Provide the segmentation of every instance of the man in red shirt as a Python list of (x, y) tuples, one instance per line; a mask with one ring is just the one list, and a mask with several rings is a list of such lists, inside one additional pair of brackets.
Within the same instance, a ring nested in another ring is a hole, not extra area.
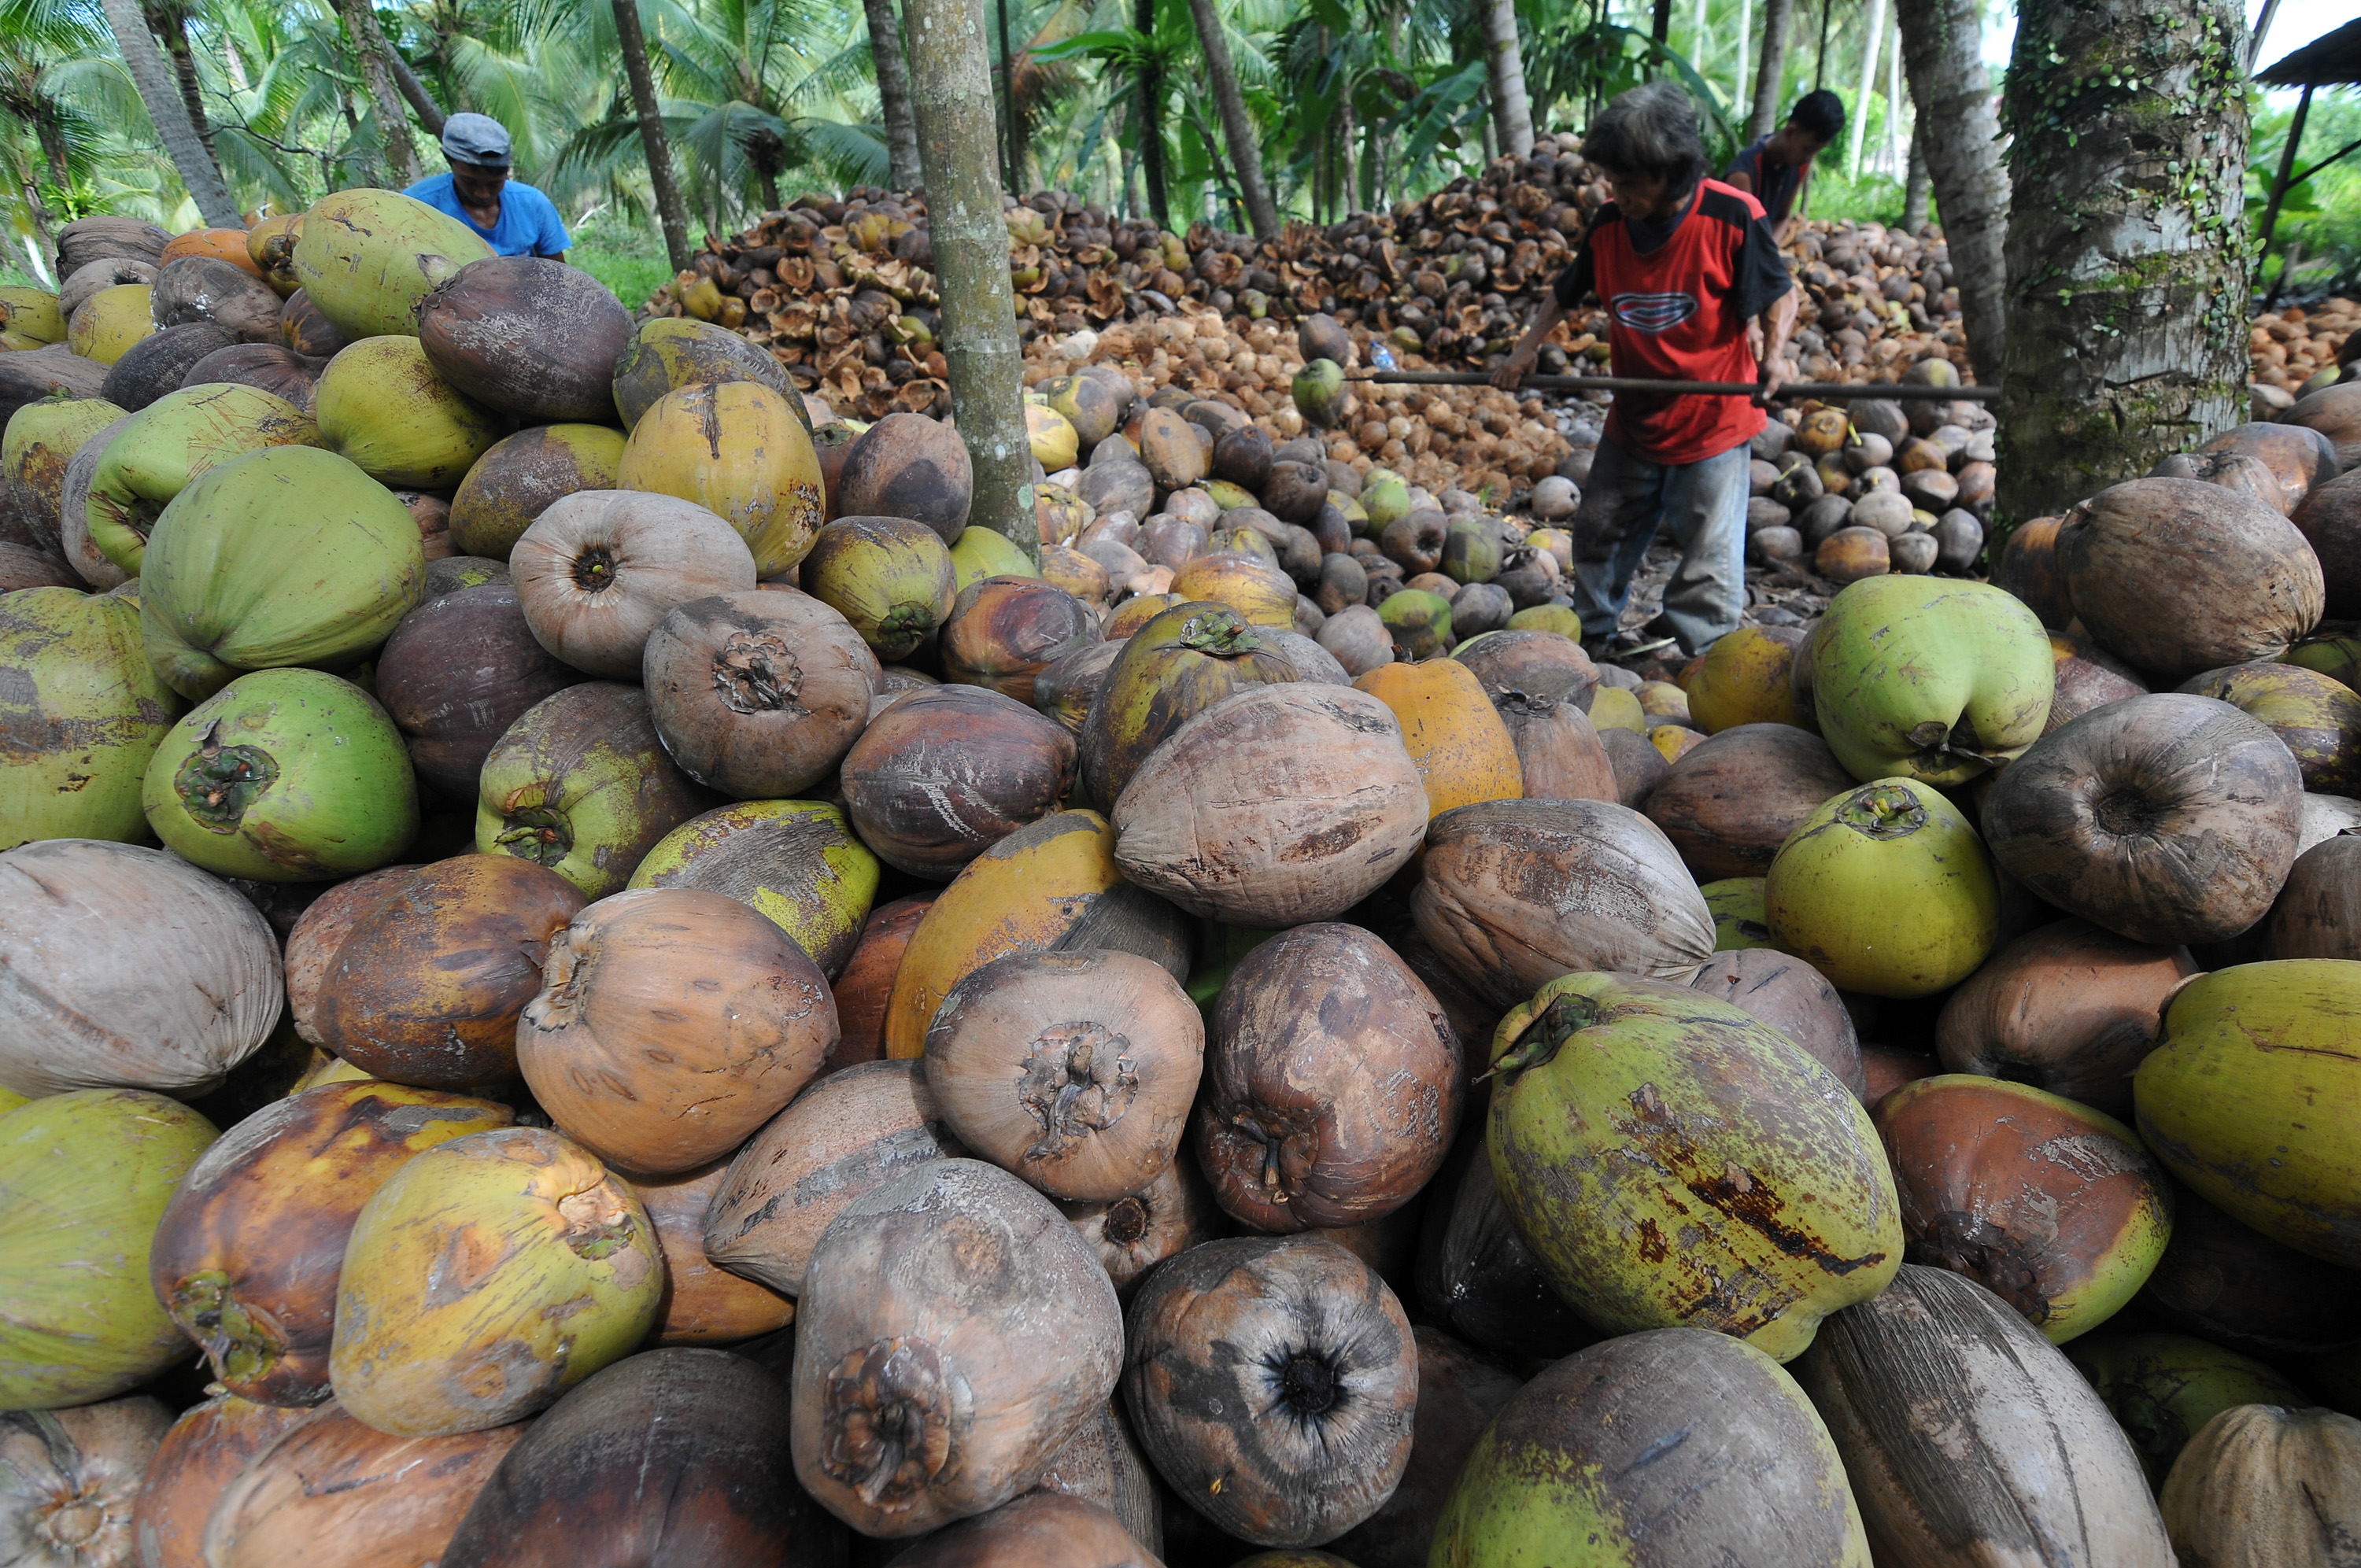
[(1607, 303), (1612, 370), (1619, 376), (1758, 384), (1756, 398), (1620, 392), (1611, 408), (1575, 524), (1575, 602), (1588, 646), (1611, 657), (1641, 652), (1642, 641), (1617, 631), (1632, 580), (1659, 526), (1668, 527), (1683, 558), (1665, 591), (1661, 630), (1693, 654), (1738, 626), (1745, 607), (1743, 563), (1751, 440), (1766, 423), (1763, 404), (1794, 372), (1786, 353), (1798, 300), (1757, 201), (1704, 175), (1705, 159), (1694, 103), (1674, 83), (1653, 82), (1619, 96), (1593, 122), (1581, 151), (1606, 174), (1613, 199), (1598, 212), (1572, 264), (1493, 380), (1514, 390), (1554, 327), (1587, 294)]

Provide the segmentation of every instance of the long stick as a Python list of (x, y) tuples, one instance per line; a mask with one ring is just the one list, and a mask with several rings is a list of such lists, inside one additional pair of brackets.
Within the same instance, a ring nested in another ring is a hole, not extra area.
[[(1991, 401), (1999, 398), (1999, 388), (1989, 385), (1931, 386), (1887, 382), (1852, 383), (1784, 382), (1772, 400), (1807, 399), (1838, 401), (1872, 398), (1915, 400)], [(1674, 394), (1753, 397), (1759, 389), (1753, 384), (1609, 376), (1589, 377), (1531, 374), (1521, 378), (1521, 389), (1558, 391), (1631, 390)], [(1349, 378), (1351, 381), (1444, 386), (1486, 386), (1491, 378), (1483, 372), (1390, 371)]]

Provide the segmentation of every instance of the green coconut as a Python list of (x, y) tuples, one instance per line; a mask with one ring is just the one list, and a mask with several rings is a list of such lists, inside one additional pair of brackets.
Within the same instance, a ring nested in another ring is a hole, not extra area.
[(833, 981), (857, 946), (881, 879), (880, 861), (852, 832), (840, 807), (822, 801), (767, 800), (740, 802), (704, 813), (675, 829), (648, 851), (630, 878), (630, 888), (688, 887), (718, 892), (758, 910), (784, 929)]
[(43, 587), (0, 596), (0, 851), (34, 839), (67, 838), (139, 841), (147, 832), (139, 795), (148, 762), (183, 704), (155, 673), (144, 652), (136, 601)]
[(1373, 470), (1365, 479), (1358, 500), (1365, 518), (1363, 532), (1374, 537), (1393, 522), (1407, 515), (1411, 507), (1408, 486), (1400, 477), (1387, 470)]
[(189, 712), (157, 749), (147, 771), (143, 798), (148, 824), (166, 846), (198, 866), (221, 875), (276, 883), (339, 880), (390, 862), (408, 846), (418, 827), (417, 792), (406, 746), (392, 720), (368, 695), (337, 676), (310, 669), (284, 668), (245, 674)]
[(1456, 582), (1466, 584), (1488, 582), (1499, 576), (1504, 565), (1504, 551), (1499, 525), (1489, 518), (1477, 516), (1459, 519), (1448, 525), (1439, 569)]
[(1089, 797), (1111, 807), (1147, 757), (1191, 718), (1235, 693), (1252, 686), (1296, 680), (1296, 667), (1270, 639), (1227, 605), (1192, 600), (1161, 611), (1133, 633), (1106, 673), (1084, 722), (1080, 747), (1081, 773)]
[(494, 745), (480, 772), (476, 840), (478, 852), (526, 858), (560, 874), (595, 899), (623, 890), (642, 858), (666, 835), (717, 802), (674, 763), (656, 735), (646, 694), (637, 685), (587, 681), (554, 694), (521, 716)]
[(1717, 952), (1775, 947), (1769, 927), (1765, 900), (1765, 878), (1741, 877), (1719, 880), (1701, 884), (1699, 890), (1715, 921)]
[(415, 337), (367, 338), (338, 352), (319, 377), (313, 403), (322, 442), (384, 485), (417, 488), (447, 488), (458, 485), (477, 461), (507, 433), (506, 417), (468, 399), (437, 372)]
[(0, 1114), (0, 1409), (51, 1409), (89, 1403), (124, 1393), (192, 1355), (192, 1347), (161, 1306), (149, 1282), (149, 1255), (155, 1231), (180, 1180), (218, 1134), (200, 1113), (163, 1095), (131, 1090), (85, 1090), (41, 1097)]
[(1408, 662), (1437, 657), (1450, 649), (1454, 641), (1450, 601), (1440, 595), (1424, 589), (1405, 588), (1389, 595), (1378, 607), (1378, 617), (1391, 635), (1397, 658)]
[(1824, 1316), (1882, 1291), (1901, 1266), (1905, 1240), (1894, 1178), (1871, 1118), (1841, 1080), (1784, 1034), (1736, 1007), (1680, 986), (1598, 973), (1574, 973), (1551, 981), (1500, 1021), (1492, 1046), (1493, 1091), (1487, 1146), (1500, 1197), (1552, 1287), (1587, 1321), (1614, 1333), (1682, 1325), (1732, 1334), (1783, 1362), (1806, 1349)]
[(1774, 945), (1808, 961), (1841, 990), (1897, 998), (1931, 995), (1956, 984), (1980, 967), (1999, 938), (1998, 884), (1982, 842), (1963, 815), (1930, 784), (1898, 777), (1878, 780), (1825, 802), (1794, 831), (1779, 850), (1767, 873), (1764, 902)]
[(258, 388), (239, 384), (207, 384), (170, 393), (134, 413), (104, 447), (90, 482), (85, 514), (90, 539), (107, 558), (128, 576), (140, 576), (148, 538), (166, 505), (197, 477), (232, 458), (269, 447), (321, 444), (320, 432), (312, 416), (292, 403)]
[(2173, 1174), (2228, 1214), (2286, 1245), (2346, 1268), (2361, 1268), (2361, 1042), (2351, 1024), (2361, 1012), (2361, 963), (2342, 959), (2293, 959), (2232, 966), (2192, 979), (2174, 994), (2164, 1013), (2162, 1044), (2142, 1060), (2133, 1080), (2140, 1138)]
[(382, 189), (357, 188), (326, 195), (303, 215), (291, 259), (295, 279), (314, 307), (350, 341), (386, 334), (417, 335), (417, 308), (425, 296), (468, 263), (493, 256), (492, 248), (466, 224), (412, 198)]
[(0, 438), (0, 509), (14, 508), (20, 526), (28, 528), (40, 547), (54, 552), (61, 546), (59, 512), (67, 467), (86, 440), (115, 421), (126, 417), (126, 411), (104, 399), (53, 396), (22, 406), (5, 422), (5, 438)]
[(424, 596), (425, 565), (419, 526), (400, 500), (346, 458), (315, 448), (290, 445), (250, 454), (211, 469), (182, 490), (165, 510), (150, 537), (141, 575), (143, 634), (149, 658), (171, 687), (192, 699), (211, 696), (242, 671), (293, 665), (333, 665), (357, 660), (376, 647)]
[(1331, 359), (1314, 359), (1293, 378), (1291, 390), (1293, 404), (1308, 423), (1320, 428), (1334, 428), (1342, 422), (1347, 395), (1342, 367)]
[(780, 362), (769, 351), (715, 323), (686, 317), (652, 317), (640, 324), (615, 365), (613, 396), (626, 432), (633, 429), (649, 408), (668, 393), (689, 388), (737, 381), (753, 381), (781, 394), (809, 435), (809, 416)]
[(1899, 776), (1944, 786), (1960, 784), (2019, 754), (2044, 733), (2055, 688), (2055, 659), (2047, 630), (2022, 599), (1985, 583), (1899, 573), (1852, 583), (1832, 600), (1811, 645), (1813, 693), (1820, 731), (1842, 765), (1862, 781)]
[(46, 345), (63, 341), (68, 330), (57, 293), (28, 286), (0, 286), (0, 330)]
[(800, 588), (840, 613), (883, 663), (899, 662), (917, 650), (949, 617), (958, 591), (954, 561), (938, 532), (923, 523), (895, 517), (842, 518), (821, 528), (799, 571)]
[(1559, 1361), (1515, 1393), (1475, 1440), (1456, 1475), (1430, 1483), (1449, 1490), (1433, 1529), (1431, 1568), (1872, 1568), (1869, 1541), (1837, 1446), (1806, 1392), (1774, 1362), (1746, 1343), (1691, 1330), (1671, 1329), (1612, 1338)]
[(2256, 1403), (2299, 1409), (2315, 1402), (2280, 1372), (2264, 1363), (2191, 1336), (2170, 1333), (2120, 1333), (2103, 1332), (2077, 1339), (2064, 1349), (2067, 1355), (2100, 1394), (2132, 1443), (2153, 1486), (2161, 1486), (2181, 1448), (2213, 1417), (2235, 1406)]
[(963, 530), (949, 549), (954, 570), (955, 591), (961, 592), (976, 582), (991, 576), (1039, 576), (1038, 567), (1015, 542), (994, 530), (972, 524)]

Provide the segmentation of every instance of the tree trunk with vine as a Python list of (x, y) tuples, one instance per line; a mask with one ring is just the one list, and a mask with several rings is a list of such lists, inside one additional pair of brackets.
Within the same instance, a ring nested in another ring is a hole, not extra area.
[(1765, 0), (1762, 52), (1756, 73), (1753, 100), (1745, 132), (1749, 143), (1768, 134), (1779, 124), (1781, 93), (1788, 49), (1788, 38), (1795, 0)]
[(611, 0), (618, 38), (639, 126), (641, 138), (670, 262), (676, 272), (688, 269), (692, 254), (687, 236), (687, 214), (675, 176), (636, 0)]
[(212, 127), (203, 102), (201, 82), (187, 38), (185, 12), (170, 5), (149, 5), (143, 7), (150, 29), (159, 39), (171, 63), (182, 102), (194, 131), (211, 158), (219, 163)]
[(207, 225), (218, 227), (242, 227), (242, 216), (214, 159), (197, 135), (170, 70), (137, 0), (102, 0), (103, 7), (129, 75), (163, 147)]
[(430, 136), (439, 140), (446, 126), (447, 116), (420, 78), (398, 51), (390, 51), (390, 60), (397, 86), (403, 98), (416, 113), (422, 125)]
[(2005, 246), (2010, 220), (2010, 181), (2002, 161), (1994, 95), (1982, 59), (1980, 0), (1897, 0), (1895, 8), (1905, 72), (1916, 116), (1913, 155), (1939, 203), (1950, 272), (1959, 291), (1968, 355), (1981, 380), (1997, 379), (2004, 367), (2007, 331)]
[(1999, 507), (2004, 526), (2059, 510), (2239, 422), (2249, 401), (2244, 179), (2248, 137), (2244, 16), (2235, 0), (2026, 0), (2020, 10), (2005, 108), (2014, 200), (2006, 239), (2008, 335), (2000, 422)]
[(1481, 0), (1493, 126), (1499, 152), (1521, 157), (1531, 154), (1534, 135), (1530, 103), (1522, 64), (1515, 0)]
[(970, 522), (1004, 534), (1031, 559), (1038, 559), (1040, 538), (1032, 493), (1030, 444), (1024, 415), (1022, 371), (1009, 260), (1009, 238), (996, 172), (991, 57), (980, 0), (907, 0), (912, 54), (928, 68), (914, 75), (912, 97), (925, 179), (950, 385), (958, 429), (971, 457), (973, 477)]

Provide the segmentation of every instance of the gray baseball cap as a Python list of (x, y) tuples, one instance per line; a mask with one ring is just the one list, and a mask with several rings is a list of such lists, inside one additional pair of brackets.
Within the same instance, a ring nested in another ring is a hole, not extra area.
[(441, 137), (441, 145), (448, 159), (479, 166), (506, 168), (511, 163), (512, 147), (511, 136), (500, 123), (488, 115), (468, 111), (449, 115)]

